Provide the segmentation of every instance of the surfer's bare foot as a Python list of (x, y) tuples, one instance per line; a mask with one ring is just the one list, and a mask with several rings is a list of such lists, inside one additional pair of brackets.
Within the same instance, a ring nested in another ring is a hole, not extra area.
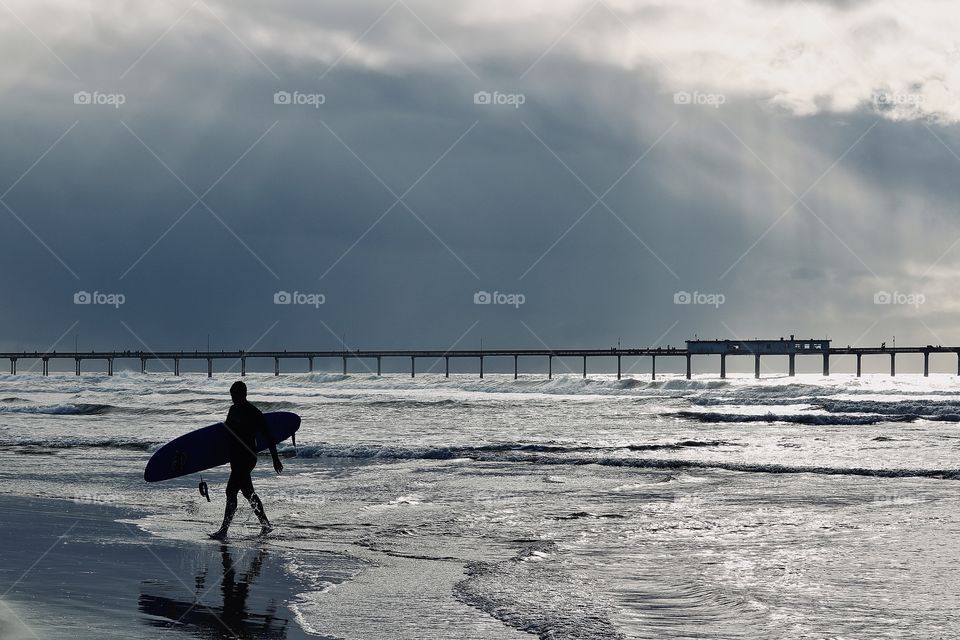
[(274, 527), (271, 525), (267, 524), (262, 526), (259, 536), (262, 537), (267, 535), (273, 531)]
[(208, 535), (210, 539), (222, 541), (227, 538), (227, 531), (222, 529)]

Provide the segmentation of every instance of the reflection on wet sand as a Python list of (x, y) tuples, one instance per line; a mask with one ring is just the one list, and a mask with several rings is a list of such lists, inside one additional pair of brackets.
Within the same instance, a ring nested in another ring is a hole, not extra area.
[[(228, 545), (220, 545), (223, 574), (219, 582), (222, 604), (216, 607), (207, 604), (216, 590), (216, 583), (208, 583), (209, 566), (205, 566), (196, 574), (193, 598), (182, 600), (174, 597), (176, 592), (185, 590), (185, 586), (142, 582), (138, 609), (148, 616), (144, 621), (147, 625), (163, 628), (177, 628), (194, 634), (203, 639), (253, 638), (286, 639), (288, 620), (277, 615), (277, 605), (274, 599), (267, 600), (262, 614), (248, 610), (252, 585), (260, 574), (266, 553), (262, 548), (243, 555), (254, 555), (244, 572), (239, 573)], [(175, 592), (162, 595), (148, 592), (163, 589)], [(245, 561), (242, 555), (239, 564)]]

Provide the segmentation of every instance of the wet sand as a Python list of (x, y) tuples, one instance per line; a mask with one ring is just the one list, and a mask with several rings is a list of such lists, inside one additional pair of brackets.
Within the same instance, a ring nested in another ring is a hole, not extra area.
[(305, 634), (287, 606), (300, 585), (284, 571), (278, 552), (249, 539), (225, 544), (200, 539), (195, 543), (180, 543), (158, 539), (117, 520), (137, 516), (135, 512), (114, 506), (55, 500), (0, 496), (0, 611), (0, 637), (5, 639), (152, 638), (263, 638), (295, 640), (318, 637)]

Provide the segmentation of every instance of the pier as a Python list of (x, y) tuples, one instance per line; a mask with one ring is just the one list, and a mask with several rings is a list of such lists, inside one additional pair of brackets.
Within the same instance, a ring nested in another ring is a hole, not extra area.
[(213, 377), (215, 361), (231, 361), (231, 369), (239, 363), (241, 376), (246, 375), (249, 360), (273, 362), (273, 374), (280, 375), (282, 362), (306, 361), (308, 372), (313, 372), (317, 361), (336, 361), (345, 375), (350, 361), (363, 361), (364, 367), (372, 374), (374, 362), (377, 375), (383, 375), (383, 360), (408, 360), (410, 377), (416, 377), (418, 360), (444, 361), (445, 376), (449, 377), (451, 359), (476, 361), (479, 378), (483, 378), (485, 360), (512, 358), (514, 379), (518, 377), (520, 359), (543, 359), (548, 379), (554, 376), (554, 358), (575, 358), (581, 361), (581, 373), (585, 379), (588, 375), (588, 360), (615, 360), (617, 379), (623, 378), (623, 358), (651, 358), (651, 379), (657, 379), (657, 358), (681, 358), (684, 362), (686, 379), (691, 378), (693, 358), (719, 357), (719, 378), (726, 378), (727, 357), (744, 356), (754, 358), (754, 377), (761, 378), (761, 358), (765, 356), (788, 356), (787, 375), (795, 376), (797, 356), (821, 359), (823, 376), (830, 376), (830, 359), (835, 356), (852, 355), (856, 357), (856, 375), (861, 376), (863, 356), (881, 356), (889, 359), (890, 376), (896, 375), (896, 356), (903, 354), (923, 354), (923, 376), (929, 376), (930, 354), (956, 354), (958, 375), (960, 375), (960, 346), (922, 346), (888, 347), (884, 344), (876, 347), (834, 347), (827, 339), (798, 339), (791, 337), (771, 340), (687, 340), (685, 348), (661, 347), (589, 349), (491, 349), (413, 350), (191, 351), (88, 351), (0, 352), (0, 359), (8, 359), (11, 374), (16, 375), (23, 361), (41, 364), (41, 375), (49, 375), (51, 361), (73, 361), (75, 374), (80, 376), (82, 363), (86, 361), (106, 362), (107, 375), (113, 375), (116, 361), (138, 362), (142, 373), (148, 372), (148, 364), (160, 364), (175, 376), (181, 375), (181, 362), (205, 362), (207, 377)]

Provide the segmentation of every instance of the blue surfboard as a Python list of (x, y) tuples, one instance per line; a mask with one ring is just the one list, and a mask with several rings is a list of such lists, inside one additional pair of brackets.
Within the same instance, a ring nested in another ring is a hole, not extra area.
[[(231, 437), (222, 422), (190, 432), (171, 441), (156, 451), (149, 460), (144, 473), (145, 482), (153, 482), (167, 480), (195, 473), (228, 463)], [(279, 443), (293, 436), (300, 426), (301, 418), (296, 414), (289, 412), (270, 412), (264, 414), (268, 427), (275, 443)], [(257, 433), (256, 446), (258, 452), (269, 448), (263, 434)]]

